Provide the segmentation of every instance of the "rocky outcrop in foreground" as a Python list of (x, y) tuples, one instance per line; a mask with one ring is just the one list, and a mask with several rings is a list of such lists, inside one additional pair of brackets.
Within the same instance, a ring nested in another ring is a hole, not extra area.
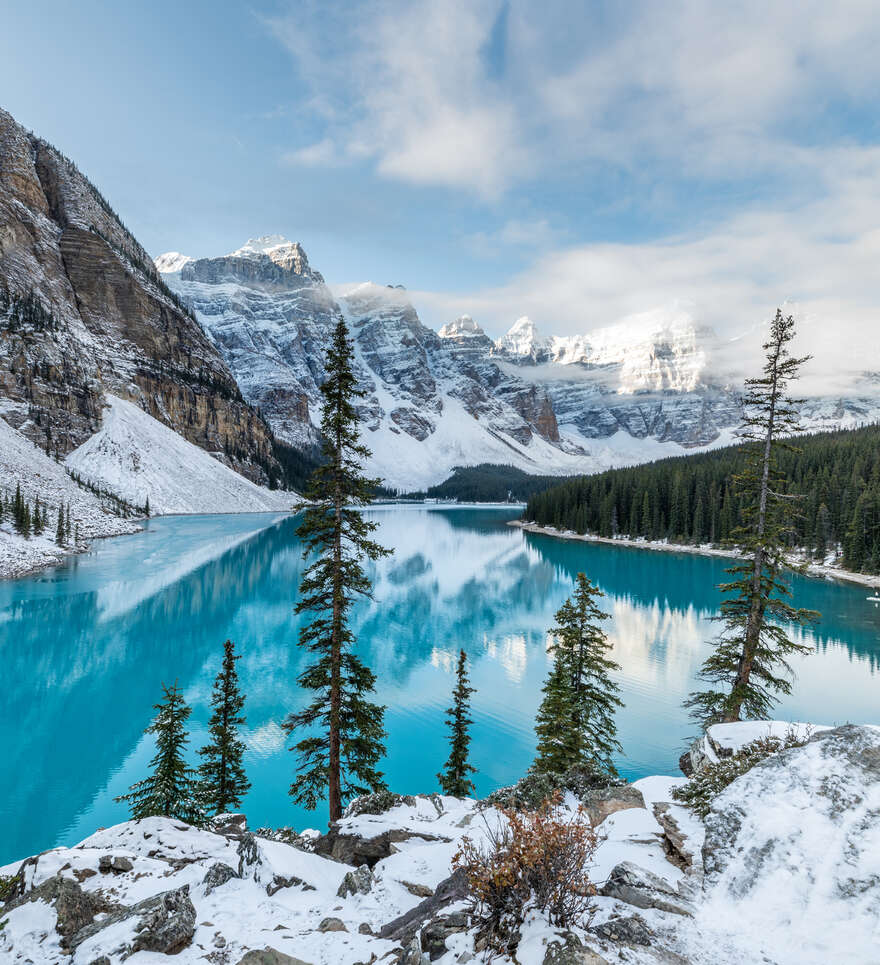
[[(382, 961), (394, 965), (452, 965), (485, 959), (476, 942), (464, 878), (450, 864), (463, 836), (482, 837), (500, 814), (475, 802), (434, 795), (371, 801), (322, 836), (316, 832), (253, 834), (242, 816), (223, 816), (211, 832), (159, 817), (103, 829), (73, 848), (59, 848), (0, 869), (0, 875), (12, 876), (0, 915), (0, 957), (3, 961), (105, 965), (118, 962), (208, 962), (229, 965), (349, 965)], [(818, 732), (808, 743), (768, 758), (729, 786), (716, 800), (705, 825), (672, 800), (671, 791), (685, 780), (653, 776), (620, 788), (585, 789), (583, 802), (596, 819), (600, 843), (590, 870), (598, 891), (592, 918), (570, 932), (554, 928), (540, 916), (528, 915), (517, 952), (519, 965), (601, 965), (612, 962), (731, 965), (754, 961), (798, 965), (871, 962), (880, 905), (876, 821), (880, 805), (880, 727), (847, 727)], [(716, 733), (736, 753), (737, 739)]]

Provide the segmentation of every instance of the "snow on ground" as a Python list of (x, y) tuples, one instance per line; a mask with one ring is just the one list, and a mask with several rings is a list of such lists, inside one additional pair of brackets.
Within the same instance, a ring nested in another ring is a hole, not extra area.
[(292, 493), (268, 490), (249, 481), (130, 402), (108, 395), (108, 407), (100, 430), (66, 458), (67, 465), (88, 479), (108, 488), (134, 504), (142, 506), (148, 497), (152, 514), (225, 513), (288, 510), (297, 497)]
[(64, 466), (56, 462), (0, 417), (0, 491), (11, 497), (19, 485), (26, 501), (32, 506), (36, 497), (48, 511), (48, 521), (43, 536), (26, 539), (14, 533), (8, 519), (0, 527), (0, 578), (19, 576), (39, 568), (60, 562), (68, 552), (53, 543), (60, 505), (69, 505), (74, 527), (79, 526), (81, 540), (86, 541), (98, 537), (136, 532), (137, 524), (114, 515), (102, 506), (100, 499), (77, 485), (65, 470)]
[[(672, 800), (672, 790), (685, 779), (655, 776), (634, 783), (646, 806), (635, 804), (630, 789), (619, 800), (621, 807), (596, 826), (599, 844), (590, 866), (591, 881), (600, 886), (592, 919), (571, 931), (595, 956), (582, 961), (716, 965), (762, 962), (766, 965), (859, 965), (880, 960), (880, 886), (876, 867), (880, 848), (880, 726), (820, 730), (808, 744), (764, 760), (719, 795), (705, 824)], [(342, 819), (337, 841), (357, 842), (378, 860), (359, 891), (340, 888), (353, 866), (274, 839), (243, 837), (240, 828), (214, 834), (165, 818), (151, 818), (99, 830), (75, 847), (53, 849), (27, 861), (0, 868), (0, 876), (22, 872), (27, 892), (59, 876), (124, 907), (185, 886), (195, 912), (192, 940), (174, 956), (180, 964), (200, 962), (239, 965), (248, 950), (274, 949), (311, 965), (349, 965), (381, 959), (416, 962), (405, 940), (378, 937), (381, 927), (415, 908), (450, 875), (453, 857), (465, 836), (484, 844), (489, 830), (505, 819), (494, 809), (481, 809), (476, 802), (434, 795), (410, 798), (383, 813)], [(120, 916), (93, 930), (69, 957), (56, 930), (56, 903), (36, 899), (0, 914), (0, 961), (89, 965), (104, 956), (113, 965), (125, 959), (125, 945), (136, 937), (135, 920)], [(527, 916), (516, 958), (517, 965), (546, 965), (548, 944), (565, 935), (533, 910)], [(435, 961), (445, 965), (484, 960), (474, 949), (474, 931), (452, 929)], [(719, 746), (735, 748), (758, 732), (779, 731), (779, 721), (720, 726), (713, 730)], [(459, 894), (447, 905), (421, 911), (417, 927), (469, 907)], [(631, 944), (619, 932), (639, 922), (650, 930), (650, 945)], [(136, 965), (167, 961), (162, 953), (141, 951), (126, 959)], [(209, 888), (206, 873), (226, 865), (224, 880)], [(676, 853), (670, 857), (669, 827), (674, 829)], [(568, 793), (564, 805), (573, 809), (579, 802)], [(318, 832), (305, 832), (299, 841), (314, 841)], [(498, 965), (512, 965), (509, 957), (497, 956)], [(384, 836), (385, 858), (375, 849)], [(120, 866), (107, 869), (108, 855)]]

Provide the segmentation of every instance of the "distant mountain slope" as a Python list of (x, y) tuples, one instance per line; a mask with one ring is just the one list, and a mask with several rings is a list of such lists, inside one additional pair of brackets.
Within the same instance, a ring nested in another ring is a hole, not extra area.
[(42, 449), (62, 456), (82, 444), (98, 427), (105, 390), (136, 402), (172, 429), (259, 482), (278, 470), (268, 427), (243, 399), (235, 380), (213, 342), (163, 282), (152, 261), (95, 188), (62, 153), (18, 125), (8, 113), (0, 110), (0, 397), (24, 405), (10, 410), (7, 418)]
[[(224, 356), (248, 401), (260, 408), (277, 437), (308, 453), (317, 445), (324, 347), (336, 316), (345, 315), (353, 335), (360, 386), (367, 393), (360, 408), (373, 458), (368, 468), (393, 489), (416, 490), (441, 482), (455, 467), (497, 462), (535, 475), (589, 473), (730, 443), (739, 420), (738, 385), (719, 369), (717, 336), (681, 309), (648, 312), (612, 326), (569, 337), (542, 336), (529, 318), (520, 318), (506, 335), (494, 343), (470, 316), (461, 316), (435, 332), (423, 325), (404, 288), (366, 283), (335, 298), (300, 246), (276, 235), (253, 239), (227, 256), (197, 260), (173, 251), (155, 260), (169, 286), (191, 307)], [(880, 418), (880, 384), (867, 378), (848, 398), (813, 399), (804, 411), (813, 428), (835, 428)]]
[(131, 402), (108, 395), (109, 407), (106, 411), (100, 429), (82, 445), (67, 456), (66, 464), (85, 479), (105, 486), (135, 505), (143, 506), (148, 498), (153, 514), (197, 513), (231, 513), (291, 509), (292, 494), (265, 489), (252, 483), (176, 433)]

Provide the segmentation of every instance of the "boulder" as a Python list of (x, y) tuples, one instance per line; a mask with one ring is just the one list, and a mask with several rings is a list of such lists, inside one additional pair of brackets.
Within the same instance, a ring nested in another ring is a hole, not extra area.
[(185, 885), (180, 888), (164, 892), (146, 899), (130, 907), (117, 910), (98, 921), (89, 924), (77, 931), (70, 942), (70, 947), (74, 949), (110, 925), (131, 919), (136, 919), (134, 927), (135, 935), (134, 941), (123, 950), (125, 957), (142, 950), (174, 955), (190, 944), (195, 930), (196, 911), (189, 896), (189, 886)]
[(444, 955), (447, 951), (446, 940), (450, 935), (467, 931), (469, 924), (469, 915), (464, 911), (436, 917), (423, 926), (420, 937), (421, 950), (428, 955), (430, 961), (434, 961)]
[(440, 883), (431, 897), (425, 899), (407, 912), (383, 926), (378, 933), (380, 937), (405, 944), (409, 942), (426, 922), (436, 917), (441, 909), (454, 902), (464, 899), (467, 895), (467, 879), (464, 869), (458, 869)]
[(594, 827), (598, 825), (612, 814), (622, 810), (646, 807), (644, 799), (640, 791), (631, 785), (624, 784), (603, 788), (596, 788), (585, 791), (581, 797), (581, 802), (587, 812)]
[(376, 879), (373, 873), (367, 865), (363, 864), (353, 872), (346, 873), (336, 895), (341, 898), (345, 898), (350, 895), (359, 894), (366, 895), (371, 889)]
[(615, 942), (635, 945), (648, 946), (652, 944), (653, 934), (642, 917), (638, 915), (621, 917), (613, 917), (607, 921), (590, 929), (600, 938)]
[(322, 933), (333, 932), (347, 932), (347, 928), (340, 918), (333, 917), (327, 917), (320, 922), (317, 930)]
[(273, 876), (272, 881), (267, 884), (266, 889), (267, 894), (271, 896), (283, 889), (293, 887), (298, 887), (305, 891), (315, 891), (316, 887), (296, 876), (283, 876), (277, 874)]
[(110, 912), (118, 907), (100, 896), (83, 890), (76, 882), (59, 875), (48, 879), (26, 893), (14, 898), (3, 906), (3, 915), (22, 905), (36, 901), (43, 901), (54, 906), (57, 918), (56, 930), (61, 938), (61, 943), (65, 948), (75, 946), (74, 936), (92, 923), (97, 914)]
[(315, 844), (315, 853), (348, 864), (358, 867), (365, 864), (371, 869), (381, 860), (396, 852), (395, 845), (415, 838), (427, 841), (450, 841), (446, 837), (403, 829), (391, 829), (372, 837), (363, 837), (359, 835), (340, 832), (336, 825), (327, 834), (322, 836)]
[(261, 950), (249, 950), (235, 965), (310, 965), (300, 959), (291, 956), (270, 947), (267, 947)]
[(691, 911), (687, 902), (666, 880), (657, 875), (630, 862), (622, 862), (613, 868), (607, 880), (597, 889), (600, 895), (613, 898), (639, 908), (650, 908), (681, 915), (691, 916)]
[(128, 872), (134, 869), (132, 860), (124, 856), (116, 856), (112, 858), (111, 867), (114, 872), (121, 873)]
[(210, 895), (212, 891), (227, 883), (231, 879), (240, 877), (236, 871), (228, 865), (222, 862), (216, 862), (208, 869), (201, 883), (205, 886), (205, 896)]
[(212, 819), (209, 825), (209, 829), (215, 833), (225, 836), (232, 839), (240, 839), (248, 831), (246, 815), (239, 813), (225, 813), (216, 816)]
[(432, 896), (435, 890), (425, 885), (401, 880), (400, 883), (410, 894), (420, 898), (427, 898)]
[(576, 935), (567, 932), (558, 939), (551, 941), (548, 945), (544, 956), (542, 965), (608, 965), (607, 960), (584, 944)]

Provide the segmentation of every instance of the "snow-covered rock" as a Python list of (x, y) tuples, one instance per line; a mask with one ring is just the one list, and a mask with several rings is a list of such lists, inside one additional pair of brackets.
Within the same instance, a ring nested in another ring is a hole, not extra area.
[(160, 515), (183, 513), (219, 513), (281, 511), (290, 509), (296, 497), (290, 493), (270, 490), (252, 483), (197, 446), (189, 442), (131, 402), (108, 395), (108, 404), (100, 429), (81, 446), (67, 456), (66, 464), (83, 478), (106, 487), (137, 506), (143, 506), (149, 498), (151, 512)]
[[(385, 958), (422, 963), (423, 954), (444, 965), (474, 960), (474, 936), (461, 876), (451, 875), (452, 859), (465, 836), (479, 844), (504, 817), (471, 801), (433, 795), (402, 799), (381, 814), (353, 814), (336, 825), (335, 836), (360, 841), (359, 854), (381, 840), (370, 869), (346, 864), (329, 855), (334, 842), (309, 832), (296, 840), (302, 847), (251, 834), (240, 819), (227, 815), (215, 831), (195, 829), (175, 820), (152, 818), (100, 830), (73, 848), (57, 848), (0, 869), (0, 876), (19, 874), (16, 895), (0, 912), (0, 960), (88, 965), (104, 957), (114, 965), (137, 947), (175, 946), (177, 962), (275, 962), (266, 948), (311, 965), (345, 965)], [(735, 965), (756, 960), (773, 965), (852, 965), (874, 961), (880, 915), (880, 887), (876, 857), (880, 849), (880, 727), (845, 727), (818, 733), (806, 744), (767, 758), (717, 796), (706, 826), (671, 797), (683, 778), (647, 777), (631, 788), (643, 805), (614, 811), (597, 826), (599, 844), (588, 870), (599, 889), (592, 920), (565, 932), (534, 912), (527, 913), (516, 960), (521, 965), (611, 962)], [(750, 736), (721, 728), (715, 739), (731, 745)], [(680, 861), (670, 846), (670, 827), (692, 864)], [(164, 962), (161, 953), (141, 951), (133, 961)], [(574, 809), (579, 802), (569, 793), (564, 806)]]

